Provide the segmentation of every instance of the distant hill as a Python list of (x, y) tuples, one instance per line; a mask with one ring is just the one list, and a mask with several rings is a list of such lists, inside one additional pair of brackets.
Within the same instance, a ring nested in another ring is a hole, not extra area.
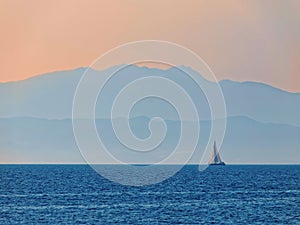
[[(86, 68), (80, 68), (74, 70), (50, 73), (34, 77), (23, 81), (4, 83), (0, 83), (0, 117), (31, 117), (53, 119), (71, 118), (73, 97), (78, 83), (82, 75)], [(290, 93), (270, 86), (265, 84), (252, 82), (237, 82), (226, 80), (219, 82), (223, 92), (227, 109), (228, 116), (245, 116), (261, 122), (268, 122), (300, 126), (300, 93)], [(171, 68), (167, 70), (151, 69), (145, 67), (129, 66), (118, 74), (117, 79), (113, 80), (114, 85), (109, 91), (114, 94), (129, 81), (140, 76), (164, 76), (178, 83), (187, 90), (192, 97), (203, 119), (210, 119), (210, 113), (205, 96), (194, 83), (190, 81), (184, 73), (174, 68)], [(150, 111), (153, 109), (152, 103), (147, 102), (144, 106), (143, 110)], [(168, 114), (163, 116), (174, 120), (174, 115)], [(154, 102), (156, 108), (163, 107), (160, 103)], [(135, 116), (139, 116), (144, 115), (144, 112), (136, 112)], [(99, 76), (106, 71), (94, 71)], [(103, 105), (99, 103), (96, 109), (101, 109)], [(203, 79), (203, 83), (208, 84), (211, 82)], [(198, 73), (189, 68), (187, 69), (192, 73)], [(100, 112), (99, 117), (103, 116)]]
[[(18, 82), (0, 83), (0, 162), (25, 163), (85, 163), (76, 145), (73, 133), (71, 119), (73, 98), (78, 83), (86, 68), (81, 68), (73, 70), (49, 73)], [(228, 115), (226, 135), (221, 150), (221, 158), (228, 163), (293, 163), (300, 164), (300, 93), (290, 93), (261, 83), (249, 82), (237, 82), (225, 80), (219, 83), (223, 91)], [(175, 68), (171, 68), (167, 70), (151, 69), (144, 67), (130, 66), (117, 74), (105, 90), (96, 105), (97, 128), (101, 131), (104, 142), (113, 149), (114, 153), (125, 161), (136, 160), (131, 154), (126, 152), (112, 133), (111, 124), (108, 118), (112, 101), (120, 89), (129, 82), (141, 76), (161, 76), (169, 78), (187, 90), (193, 100), (200, 115), (201, 132), (198, 150), (193, 157), (190, 163), (199, 163), (210, 129), (210, 112), (208, 103), (204, 93), (181, 71)], [(150, 118), (154, 116), (164, 117), (169, 131), (161, 147), (162, 153), (148, 157), (145, 161), (156, 161), (168, 155), (178, 141), (180, 125), (179, 119), (174, 108), (162, 100), (156, 99), (148, 99), (140, 102), (133, 110), (130, 121), (131, 127), (137, 137), (146, 138), (150, 134), (147, 126)], [(108, 71), (93, 71), (94, 75), (99, 76)], [(209, 85), (213, 83), (201, 77), (203, 83)], [(189, 68), (184, 68), (193, 73), (198, 73)], [(192, 121), (182, 121), (187, 124)], [(102, 96), (107, 97), (101, 101)]]
[[(12, 118), (8, 119), (0, 119), (0, 148), (1, 162), (54, 163), (85, 163), (76, 145), (72, 127), (72, 122), (70, 119), (58, 120), (53, 120), (30, 118)], [(286, 163), (299, 164), (300, 127), (267, 123), (261, 123), (246, 117), (232, 117), (228, 119), (227, 130), (220, 154), (223, 160), (228, 163), (235, 163), (239, 164), (248, 163), (269, 163), (273, 164), (282, 163)], [(116, 140), (114, 136), (110, 134), (110, 120), (97, 120), (98, 127), (99, 131), (105, 131), (102, 137), (106, 145), (112, 147), (113, 153), (118, 154), (118, 158), (129, 161), (132, 159), (128, 153)], [(155, 161), (161, 157), (168, 155), (178, 140), (178, 135), (177, 130), (179, 126), (179, 121), (166, 121), (169, 131), (166, 137), (166, 142), (158, 149), (162, 154), (154, 155), (151, 159), (148, 155), (145, 161)], [(208, 137), (210, 126), (210, 121), (201, 121), (201, 126), (200, 145), (190, 163), (199, 163), (205, 142)], [(149, 132), (146, 126), (150, 118), (142, 117), (131, 119), (133, 131), (140, 138), (147, 137)]]

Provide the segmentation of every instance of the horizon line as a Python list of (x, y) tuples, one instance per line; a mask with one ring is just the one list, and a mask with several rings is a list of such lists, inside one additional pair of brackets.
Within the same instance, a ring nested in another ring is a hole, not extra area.
[[(140, 163), (126, 164), (122, 164), (102, 163), (95, 164), (81, 163), (1, 163), (0, 161), (0, 166), (5, 165), (77, 165), (96, 166), (100, 166), (105, 165), (103, 166), (109, 165), (116, 166), (114, 165), (123, 166), (150, 166), (154, 165), (159, 166), (161, 165), (166, 166), (209, 166), (209, 164), (197, 164), (193, 163), (189, 164), (152, 164)], [(300, 166), (300, 162), (298, 163), (226, 163), (226, 166), (252, 166), (250, 165), (257, 166), (272, 166), (272, 165), (276, 166), (293, 165)]]

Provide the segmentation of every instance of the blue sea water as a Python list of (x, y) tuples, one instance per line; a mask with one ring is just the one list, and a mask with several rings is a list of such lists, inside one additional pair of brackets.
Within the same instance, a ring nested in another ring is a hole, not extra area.
[(203, 172), (199, 172), (198, 167), (192, 165), (186, 166), (174, 176), (158, 184), (140, 187), (124, 186), (110, 181), (102, 177), (88, 166), (84, 165), (0, 165), (1, 176), (0, 183), (0, 224), (151, 224), (300, 224), (300, 166), (238, 166), (210, 167)]

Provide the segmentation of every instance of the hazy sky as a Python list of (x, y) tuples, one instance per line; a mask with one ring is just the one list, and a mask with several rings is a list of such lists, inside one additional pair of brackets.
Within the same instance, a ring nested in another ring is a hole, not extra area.
[(124, 1), (68, 1), (0, 0), (0, 26), (1, 30), (0, 45), (0, 81), (4, 82), (23, 79), (39, 74), (57, 70), (63, 70), (86, 66), (102, 54), (112, 48), (127, 42), (148, 39), (159, 39), (178, 43), (187, 47), (194, 51), (206, 61), (215, 73), (218, 79), (247, 80), (264, 82), (283, 89), (300, 93), (300, 1), (265, 0), (261, 1), (250, 0), (224, 1), (176, 1), (172, 0), (156, 1), (136, 1), (132, 0)]

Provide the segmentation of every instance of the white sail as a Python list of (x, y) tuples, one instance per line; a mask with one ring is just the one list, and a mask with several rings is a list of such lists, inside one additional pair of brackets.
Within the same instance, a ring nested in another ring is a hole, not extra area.
[(216, 143), (215, 141), (214, 144), (212, 155), (210, 162), (210, 164), (214, 164), (212, 165), (219, 164), (226, 164), (223, 162), (222, 161), (219, 154), (217, 150)]

